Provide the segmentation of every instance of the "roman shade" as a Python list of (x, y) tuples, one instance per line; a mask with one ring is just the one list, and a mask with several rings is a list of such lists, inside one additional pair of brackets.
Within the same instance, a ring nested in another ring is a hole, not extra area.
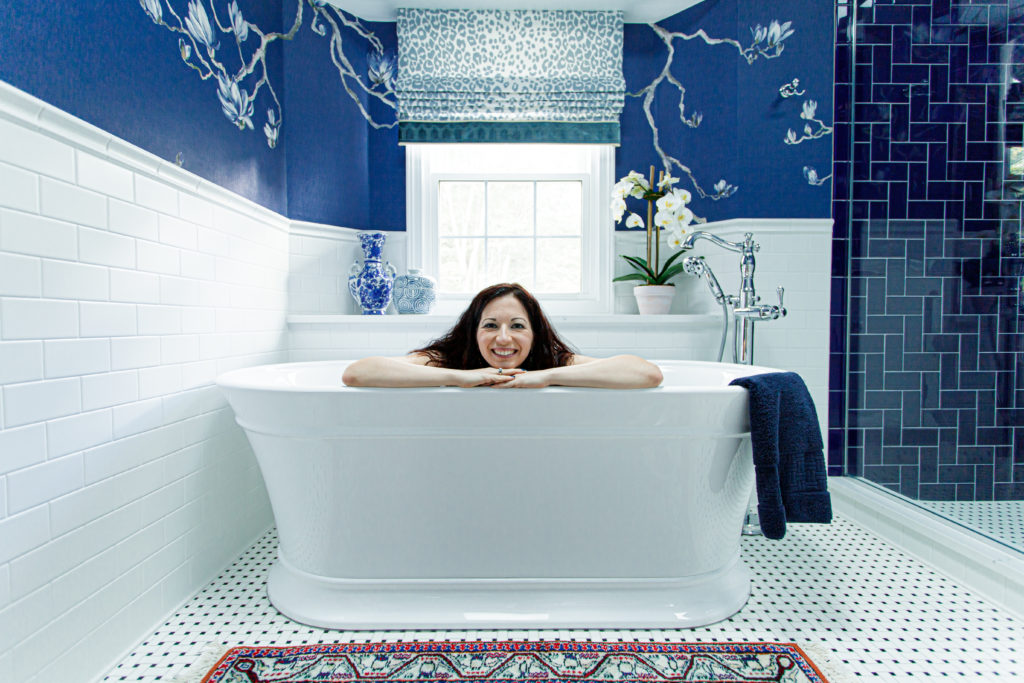
[(419, 142), (546, 142), (619, 143), (619, 115), (623, 107), (625, 86), (622, 70), (623, 21), (621, 12), (553, 10), (449, 10), (399, 8), (397, 18), (399, 68), (396, 86), (400, 143)]

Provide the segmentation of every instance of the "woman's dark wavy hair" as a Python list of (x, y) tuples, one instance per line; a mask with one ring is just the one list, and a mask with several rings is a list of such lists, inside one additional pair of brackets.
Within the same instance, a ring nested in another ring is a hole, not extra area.
[(477, 330), (485, 307), (492, 301), (502, 296), (513, 295), (523, 306), (527, 312), (534, 337), (530, 352), (521, 367), (526, 370), (538, 370), (568, 365), (576, 352), (559, 337), (544, 314), (538, 301), (518, 283), (501, 283), (486, 288), (477, 294), (451, 330), (425, 347), (414, 350), (410, 353), (421, 353), (428, 356), (432, 365), (456, 369), (476, 369), (488, 366), (480, 353), (476, 338)]

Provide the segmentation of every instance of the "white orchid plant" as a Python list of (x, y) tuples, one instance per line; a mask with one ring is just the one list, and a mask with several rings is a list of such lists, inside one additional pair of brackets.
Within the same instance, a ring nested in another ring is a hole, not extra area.
[[(660, 230), (664, 229), (667, 233), (667, 244), (676, 250), (681, 247), (688, 227), (696, 217), (686, 205), (693, 199), (691, 193), (684, 189), (672, 187), (680, 180), (664, 172), (659, 181), (654, 184), (654, 169), (652, 165), (650, 181), (635, 171), (631, 171), (613, 186), (611, 208), (616, 224), (621, 221), (627, 210), (626, 198), (634, 198), (644, 200), (648, 203), (647, 222), (637, 213), (630, 212), (624, 221), (627, 228), (647, 228), (647, 258), (621, 255), (637, 272), (616, 277), (613, 281), (640, 281), (648, 285), (667, 285), (669, 279), (683, 270), (682, 264), (672, 263), (685, 252), (678, 251), (668, 258), (663, 265), (659, 265)], [(654, 251), (652, 260), (652, 242)]]

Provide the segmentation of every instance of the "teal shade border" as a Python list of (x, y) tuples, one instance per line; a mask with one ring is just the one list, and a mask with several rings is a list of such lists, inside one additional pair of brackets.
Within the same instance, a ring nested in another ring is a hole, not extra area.
[(412, 143), (565, 143), (588, 144), (620, 144), (620, 127), (618, 122), (443, 122), (399, 121), (399, 144)]

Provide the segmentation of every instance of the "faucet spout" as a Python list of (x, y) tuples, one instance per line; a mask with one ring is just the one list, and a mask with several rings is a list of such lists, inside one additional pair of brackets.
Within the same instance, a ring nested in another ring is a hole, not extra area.
[(731, 251), (742, 252), (744, 247), (744, 243), (727, 241), (707, 231), (695, 231), (687, 235), (679, 249), (686, 251), (693, 248), (698, 240), (705, 239), (721, 247)]
[(759, 299), (753, 282), (756, 266), (755, 254), (761, 247), (754, 240), (752, 233), (745, 233), (742, 241), (728, 241), (706, 231), (694, 231), (685, 237), (680, 247), (683, 251), (692, 249), (699, 240), (707, 240), (720, 247), (741, 254), (740, 271), (741, 279), (739, 296), (725, 295), (701, 257), (689, 257), (684, 260), (684, 271), (690, 274), (704, 276), (716, 300), (723, 305), (723, 310), (727, 312), (727, 307), (732, 307), (732, 316), (734, 320), (734, 362), (753, 364), (754, 321), (773, 320), (785, 316), (787, 312), (782, 303), (782, 292), (780, 287), (778, 306), (758, 304)]

